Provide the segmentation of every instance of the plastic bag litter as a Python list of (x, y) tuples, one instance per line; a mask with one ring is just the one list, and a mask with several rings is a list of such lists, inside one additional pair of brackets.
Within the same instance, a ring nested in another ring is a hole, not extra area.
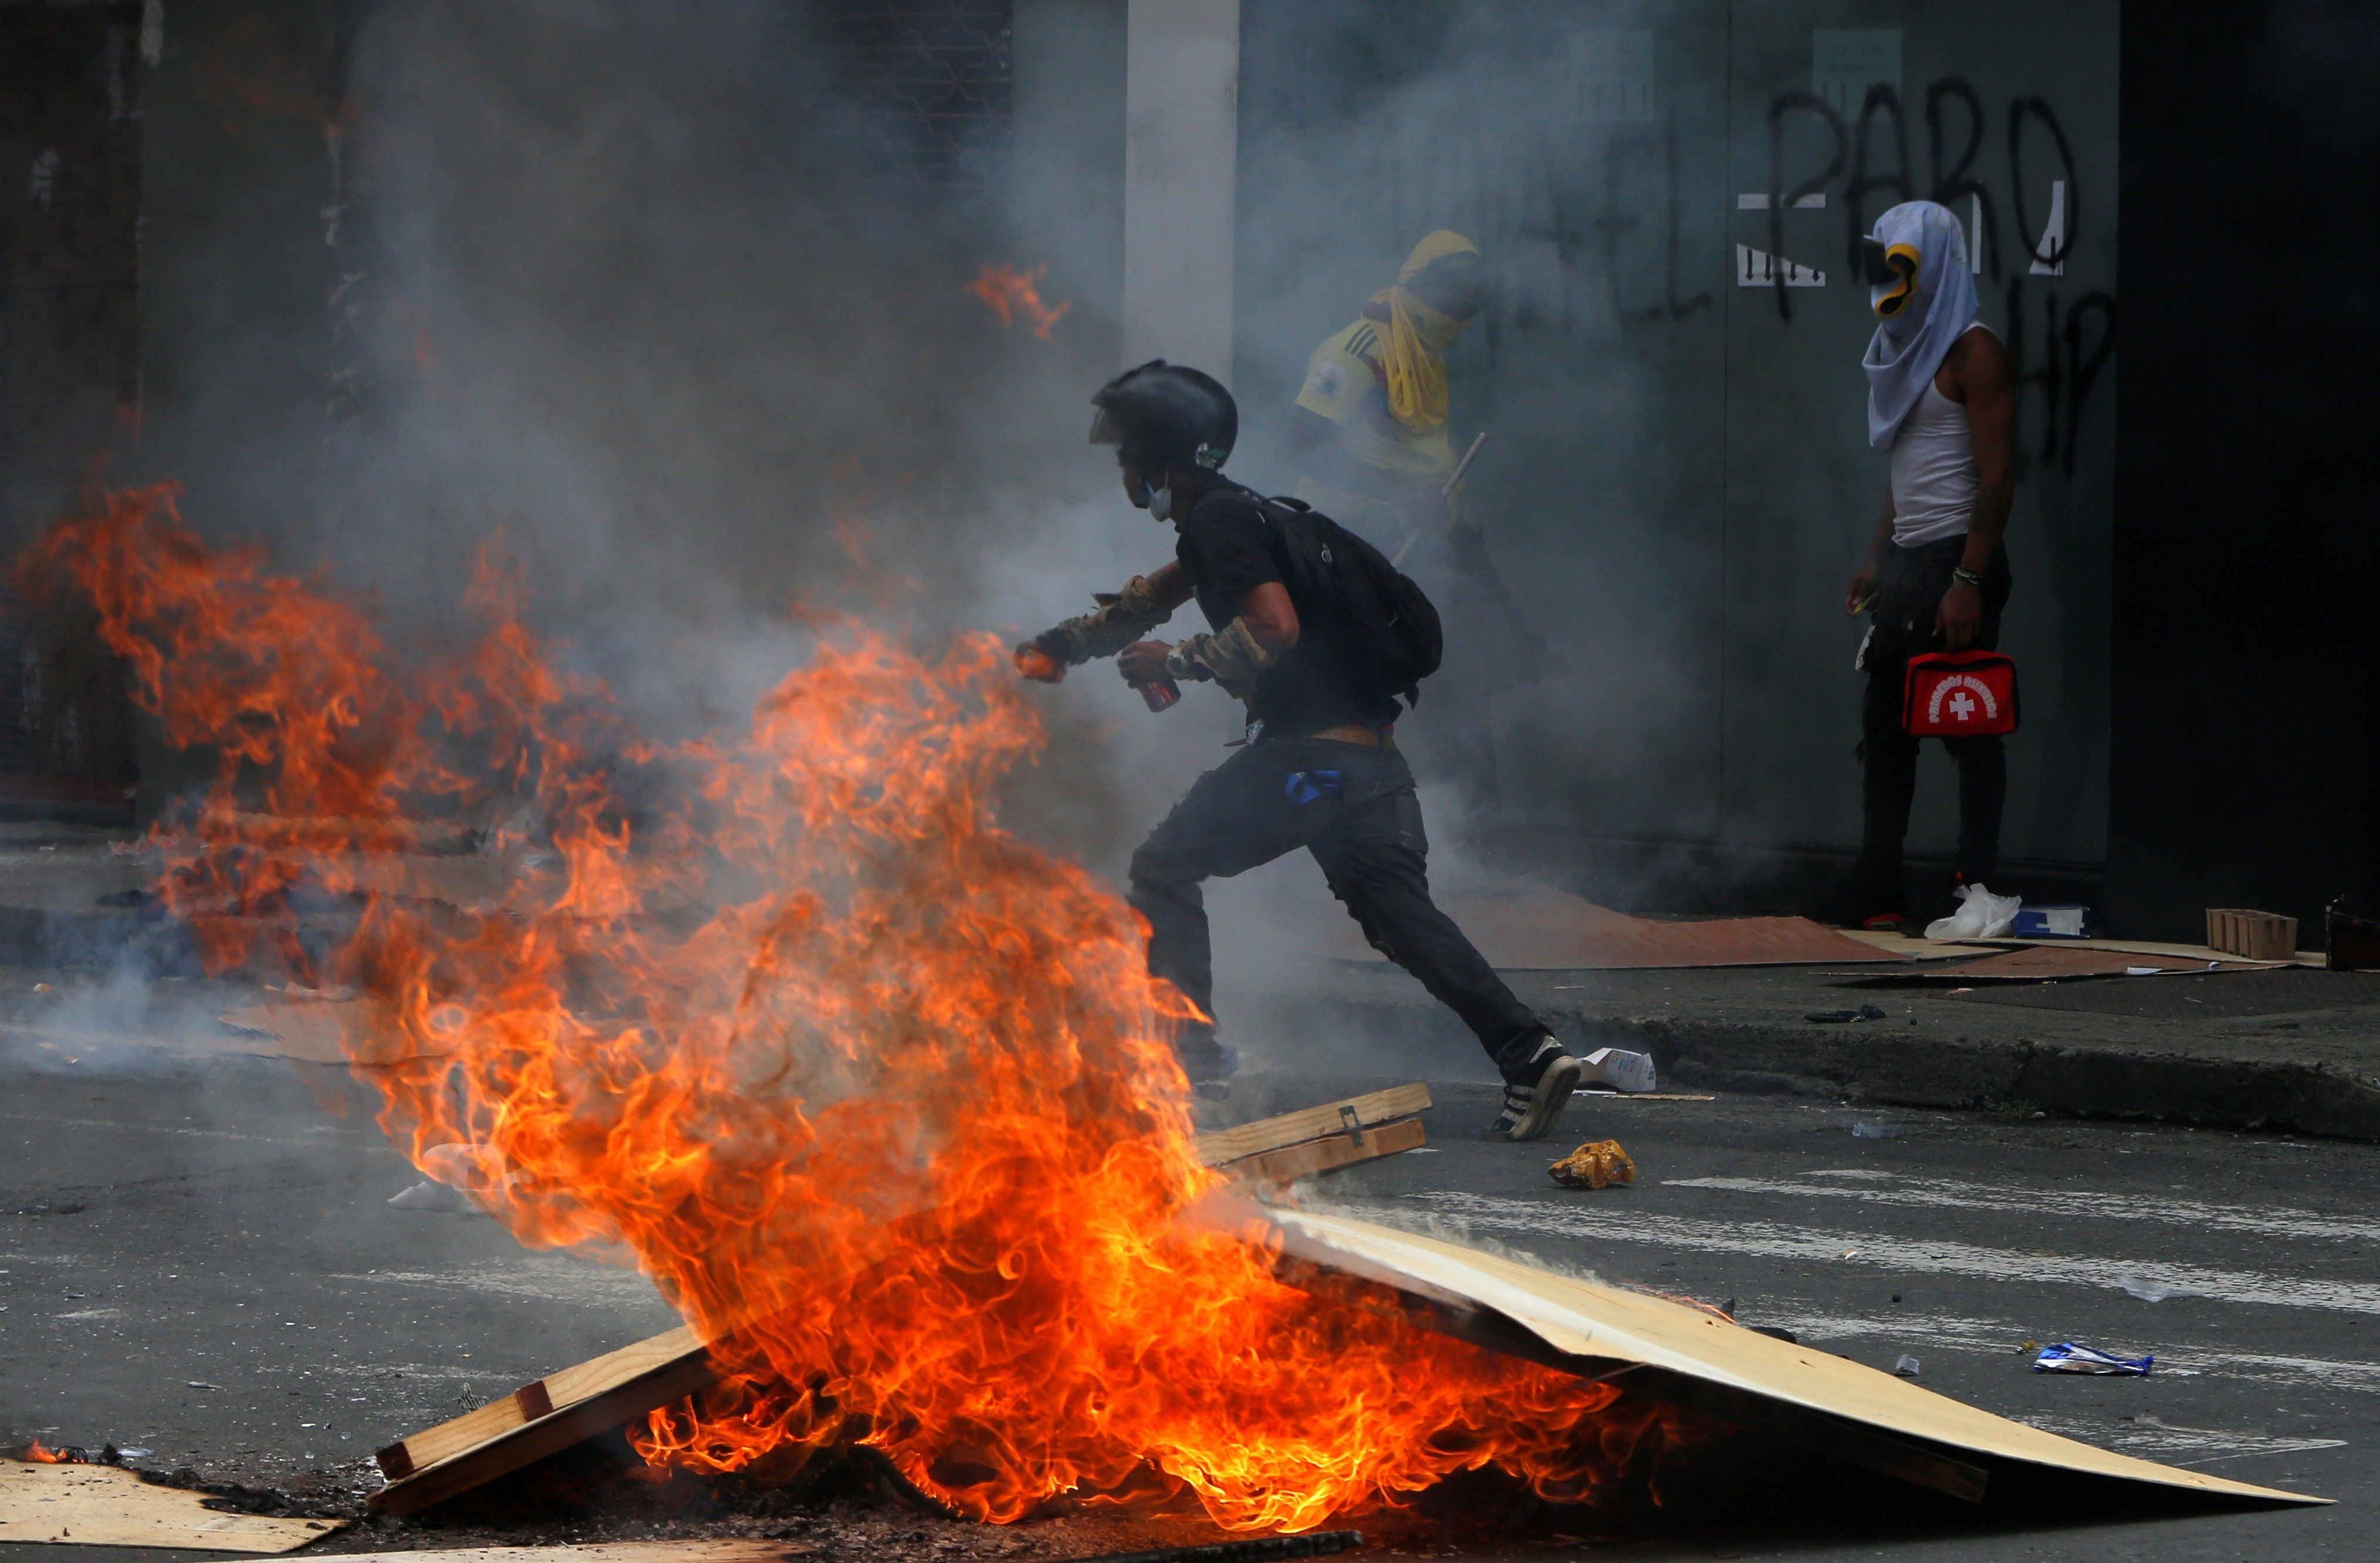
[(2198, 1296), (2203, 1294), (2190, 1288), (2133, 1276), (2124, 1276), (2117, 1278), (2114, 1284), (2136, 1299), (2152, 1303), (2161, 1302), (2169, 1299)]
[(2095, 1375), (2148, 1375), (2153, 1369), (2154, 1355), (2127, 1359), (2070, 1341), (2043, 1347), (2034, 1363), (2034, 1373), (2058, 1373)]
[(1892, 1370), (1896, 1376), (1913, 1378), (1920, 1375), (1920, 1363), (1913, 1355), (1902, 1354), (1898, 1357)]
[(1555, 1181), (1563, 1186), (1597, 1190), (1612, 1185), (1632, 1185), (1635, 1175), (1635, 1164), (1616, 1140), (1609, 1140), (1583, 1145), (1564, 1158), (1549, 1165), (1548, 1171)]
[(1900, 1126), (1895, 1123), (1855, 1121), (1851, 1127), (1852, 1137), (1865, 1139), (1884, 1139), (1900, 1137)]
[(1988, 939), (2008, 936), (2022, 906), (2022, 897), (1992, 895), (1982, 883), (1970, 886), (1960, 886), (1955, 892), (1961, 902), (1961, 909), (1949, 917), (1937, 920), (1927, 926), (1925, 938), (1935, 940)]

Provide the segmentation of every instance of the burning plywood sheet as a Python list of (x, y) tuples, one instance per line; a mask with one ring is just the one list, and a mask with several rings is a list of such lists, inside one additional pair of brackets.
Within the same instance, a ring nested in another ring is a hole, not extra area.
[(206, 1507), (206, 1494), (152, 1484), (132, 1471), (103, 1464), (0, 1461), (0, 1542), (158, 1548), (256, 1554), (287, 1553), (345, 1526), (343, 1520), (269, 1517), (226, 1512)]
[(1449, 1332), (1601, 1378), (1641, 1369), (1657, 1370), (1694, 1391), (1716, 1391), (1747, 1411), (1801, 1413), (1803, 1436), (1826, 1441), (1847, 1460), (1971, 1498), (1981, 1497), (1990, 1461), (2008, 1461), (2214, 1496), (2295, 1504), (2328, 1501), (2140, 1460), (2067, 1439), (1925, 1390), (1901, 1378), (1742, 1327), (1714, 1314), (1647, 1295), (1571, 1278), (1450, 1242), (1342, 1217), (1286, 1211), (1274, 1213), (1289, 1263), (1372, 1280), (1422, 1303)]

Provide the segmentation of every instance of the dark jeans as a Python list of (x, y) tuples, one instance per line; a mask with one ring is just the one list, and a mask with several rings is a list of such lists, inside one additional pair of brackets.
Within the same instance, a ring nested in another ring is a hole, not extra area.
[[(1876, 891), (1899, 897), (1902, 848), (1913, 799), (1919, 743), (1902, 726), (1907, 662), (1910, 657), (1946, 648), (1934, 625), (1967, 540), (1962, 535), (1907, 549), (1888, 542), (1884, 548), (1872, 638), (1867, 647), (1866, 685), (1863, 707), (1864, 835), (1859, 871)], [(1969, 883), (1986, 882), (1996, 871), (2001, 818), (2007, 789), (2006, 755), (2001, 736), (1942, 739), (1958, 768), (1960, 797), (1958, 871)], [(2003, 546), (1985, 574), (1983, 620), (1973, 647), (1995, 650), (2012, 582)]]
[[(1202, 1012), (1212, 1014), (1211, 951), (1200, 883), (1211, 876), (1232, 877), (1304, 846), (1316, 858), (1332, 891), (1361, 925), (1368, 943), (1412, 974), (1471, 1028), (1507, 1079), (1519, 1073), (1548, 1027), (1505, 986), (1455, 924), (1431, 900), (1425, 864), (1427, 846), (1412, 772), (1396, 750), (1309, 738), (1260, 738), (1198, 780), (1135, 854), (1130, 868), (1130, 901), (1151, 923), (1148, 969), (1177, 986)], [(1220, 1073), (1220, 1052), (1210, 1025), (1188, 1028), (1177, 1041), (1185, 1067), (1195, 1079)]]

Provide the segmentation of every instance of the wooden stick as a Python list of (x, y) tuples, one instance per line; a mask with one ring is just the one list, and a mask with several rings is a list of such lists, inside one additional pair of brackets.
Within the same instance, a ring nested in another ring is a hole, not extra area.
[[(1465, 453), (1441, 487), (1440, 493), (1441, 500), (1450, 497), (1488, 436), (1484, 430), (1477, 433)], [(1408, 535), (1390, 560), (1391, 567), (1401, 567), (1402, 560), (1419, 537), (1420, 527), (1416, 527)]]

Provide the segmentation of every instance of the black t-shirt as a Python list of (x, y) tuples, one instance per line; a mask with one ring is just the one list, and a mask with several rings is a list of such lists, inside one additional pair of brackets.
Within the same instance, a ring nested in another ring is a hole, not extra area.
[(1238, 615), (1245, 594), (1268, 582), (1281, 582), (1289, 590), (1300, 622), (1300, 642), (1259, 677), (1250, 697), (1250, 711), (1275, 736), (1303, 734), (1352, 723), (1379, 726), (1394, 721), (1400, 707), (1381, 677), (1368, 675), (1342, 643), (1330, 605), (1312, 601), (1283, 572), (1279, 534), (1267, 519), (1257, 494), (1220, 478), (1200, 495), (1180, 526), (1176, 557), (1190, 579), (1196, 600), (1212, 628), (1220, 633)]

